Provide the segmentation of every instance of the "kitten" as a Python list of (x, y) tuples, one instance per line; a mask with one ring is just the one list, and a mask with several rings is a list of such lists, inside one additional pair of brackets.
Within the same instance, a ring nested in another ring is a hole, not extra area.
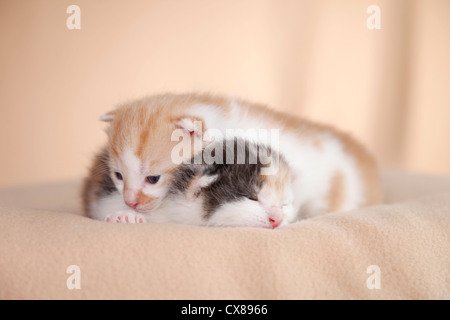
[[(179, 166), (174, 172), (167, 195), (159, 207), (146, 213), (139, 214), (132, 210), (107, 215), (105, 220), (109, 222), (123, 223), (150, 222), (161, 223), (166, 222), (196, 225), (215, 226), (244, 226), (272, 228), (287, 224), (295, 220), (295, 216), (292, 205), (293, 195), (291, 185), (292, 179), (289, 168), (283, 157), (264, 146), (253, 144), (240, 139), (219, 142), (211, 145), (223, 161), (217, 161), (209, 160), (202, 151), (188, 162)], [(263, 169), (271, 166), (275, 168), (270, 174), (264, 174)], [(242, 154), (244, 161), (237, 161)]]
[[(193, 94), (165, 94), (150, 97), (126, 104), (102, 116), (102, 120), (110, 123), (107, 131), (109, 139), (107, 146), (97, 158), (84, 185), (83, 200), (85, 212), (92, 218), (103, 220), (109, 215), (131, 209), (140, 214), (146, 214), (158, 208), (169, 191), (178, 163), (173, 162), (174, 150), (192, 150), (181, 154), (182, 160), (188, 160), (212, 140), (208, 133), (212, 129), (224, 134), (230, 129), (243, 129), (233, 136), (259, 144), (267, 144), (267, 140), (256, 137), (247, 129), (279, 129), (279, 145), (269, 145), (273, 151), (282, 154), (292, 172), (293, 208), (297, 219), (315, 216), (329, 212), (350, 210), (363, 206), (379, 203), (381, 196), (380, 183), (376, 164), (373, 158), (357, 141), (333, 128), (271, 110), (264, 106), (230, 98)], [(177, 129), (182, 132), (181, 142), (172, 135)], [(111, 192), (112, 184), (118, 192)], [(107, 175), (111, 181), (104, 182)]]

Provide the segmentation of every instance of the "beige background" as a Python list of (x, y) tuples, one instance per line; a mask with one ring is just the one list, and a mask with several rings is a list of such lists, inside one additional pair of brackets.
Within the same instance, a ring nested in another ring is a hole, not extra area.
[[(282, 110), (331, 124), (350, 132), (367, 144), (384, 166), (444, 175), (450, 175), (450, 0), (348, 0), (336, 1), (224, 0), (96, 1), (28, 0), (0, 0), (0, 188), (83, 177), (93, 154), (105, 140), (104, 125), (98, 121), (98, 116), (123, 101), (162, 91), (183, 92), (193, 90), (230, 94), (265, 103)], [(72, 3), (81, 7), (81, 30), (68, 30), (66, 26), (66, 9)], [(377, 4), (381, 9), (381, 30), (367, 30), (367, 6)]]

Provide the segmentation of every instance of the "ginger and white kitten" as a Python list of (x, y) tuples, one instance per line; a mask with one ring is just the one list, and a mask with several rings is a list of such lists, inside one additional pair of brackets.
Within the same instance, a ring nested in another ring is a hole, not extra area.
[[(193, 152), (182, 155), (184, 159), (189, 159), (209, 142), (208, 131), (212, 129), (224, 133), (232, 128), (244, 130), (235, 136), (251, 140), (257, 144), (266, 144), (268, 140), (260, 141), (252, 135), (246, 134), (245, 130), (253, 129), (279, 130), (279, 144), (269, 146), (276, 152), (282, 154), (293, 174), (293, 209), (297, 219), (315, 216), (329, 212), (349, 210), (378, 203), (381, 197), (380, 183), (376, 163), (363, 146), (349, 136), (333, 128), (274, 111), (264, 106), (230, 98), (195, 94), (163, 94), (125, 104), (101, 117), (110, 124), (107, 130), (109, 140), (107, 145), (95, 162), (85, 182), (83, 193), (84, 211), (91, 217), (102, 220), (108, 215), (131, 209), (140, 214), (147, 214), (159, 207), (168, 193), (176, 169), (179, 164), (173, 162), (173, 150), (189, 146)], [(172, 141), (175, 129), (180, 129), (186, 139)], [(110, 181), (106, 183), (102, 177), (109, 175)], [(114, 187), (120, 193), (110, 192)]]

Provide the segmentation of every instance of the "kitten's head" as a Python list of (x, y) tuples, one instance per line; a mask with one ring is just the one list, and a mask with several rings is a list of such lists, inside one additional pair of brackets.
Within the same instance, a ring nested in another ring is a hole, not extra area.
[[(287, 163), (282, 156), (268, 148), (246, 143), (245, 150), (245, 163), (240, 164), (236, 162), (237, 145), (239, 140), (235, 140), (234, 155), (234, 163), (192, 165), (188, 164), (180, 167), (176, 170), (170, 192), (175, 195), (183, 193), (187, 207), (195, 208), (194, 203), (201, 201), (202, 205), (203, 223), (212, 226), (244, 226), (270, 228), (276, 228), (291, 221), (294, 215), (292, 186), (293, 178), (292, 173)], [(264, 155), (269, 151), (271, 155), (263, 160), (259, 155), (256, 163), (250, 163), (249, 158), (256, 155), (260, 150)], [(224, 158), (230, 154), (229, 144), (223, 143)], [(170, 212), (162, 212), (158, 214), (166, 215), (166, 221), (171, 222)], [(186, 212), (184, 218), (188, 221), (194, 221), (189, 215), (195, 212)], [(180, 215), (176, 211), (176, 219), (180, 220)], [(269, 167), (275, 170), (263, 171)]]
[(294, 177), (290, 168), (284, 159), (280, 159), (277, 173), (265, 175), (262, 176), (263, 181), (258, 191), (257, 203), (264, 213), (265, 212), (269, 218), (270, 225), (274, 228), (278, 227), (280, 225), (284, 225), (292, 221), (294, 214), (295, 214), (293, 204), (294, 197), (293, 190), (293, 185), (292, 185)]
[[(216, 211), (208, 217), (208, 225), (237, 226), (244, 226), (270, 228), (276, 228), (291, 221), (294, 213), (293, 205), (292, 174), (290, 169), (284, 159), (279, 155), (272, 151), (271, 161), (273, 166), (277, 161), (276, 166), (277, 170), (270, 174), (262, 174), (262, 170), (266, 167), (259, 164), (234, 165), (231, 171), (225, 179), (218, 183), (219, 194), (231, 193), (230, 201), (225, 201), (217, 207)], [(215, 194), (210, 198), (214, 204), (219, 197)]]
[[(168, 191), (169, 184), (172, 178), (173, 172), (179, 163), (173, 162), (173, 152), (179, 150), (183, 147), (189, 147), (194, 153), (194, 142), (197, 138), (201, 140), (201, 136), (195, 138), (193, 124), (197, 119), (185, 116), (175, 108), (169, 108), (162, 102), (154, 99), (140, 104), (136, 103), (125, 105), (102, 116), (101, 120), (110, 123), (107, 129), (110, 176), (119, 192), (123, 195), (124, 203), (138, 212), (146, 213), (158, 207)], [(192, 157), (192, 153), (176, 158), (178, 160)], [(177, 136), (173, 137), (175, 130), (182, 133), (183, 137)]]

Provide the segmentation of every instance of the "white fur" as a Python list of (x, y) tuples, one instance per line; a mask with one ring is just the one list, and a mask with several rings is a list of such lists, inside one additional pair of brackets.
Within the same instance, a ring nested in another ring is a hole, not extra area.
[(194, 201), (190, 199), (184, 198), (176, 198), (169, 201), (164, 201), (161, 206), (156, 209), (151, 211), (145, 215), (147, 221), (153, 223), (175, 223), (195, 225), (203, 225), (204, 223), (202, 205), (201, 199)]
[[(145, 180), (146, 176), (144, 171), (142, 167), (142, 163), (140, 159), (134, 155), (133, 150), (128, 149), (123, 153), (122, 160), (126, 168), (127, 175), (123, 175), (127, 182), (127, 188), (130, 190), (124, 190), (124, 192), (128, 191), (131, 197), (137, 193), (137, 192), (145, 187)], [(130, 199), (131, 201), (134, 199)]]
[(281, 139), (280, 148), (297, 177), (294, 182), (294, 190), (301, 191), (295, 193), (294, 208), (304, 209), (301, 218), (313, 216), (323, 213), (327, 209), (329, 192), (330, 192), (331, 180), (336, 172), (341, 172), (345, 178), (344, 192), (346, 196), (340, 209), (341, 211), (354, 209), (360, 205), (363, 199), (361, 181), (356, 168), (354, 161), (344, 150), (341, 142), (332, 136), (324, 135), (321, 140), (322, 145), (320, 150), (307, 141), (302, 141), (295, 137), (287, 135)]
[[(355, 160), (345, 152), (342, 142), (336, 137), (330, 134), (321, 134), (319, 148), (305, 136), (284, 130), (280, 127), (274, 127), (273, 122), (269, 119), (262, 117), (249, 116), (247, 106), (241, 106), (237, 100), (230, 100), (231, 113), (224, 114), (222, 110), (213, 105), (201, 104), (192, 105), (187, 115), (204, 118), (206, 128), (219, 130), (224, 136), (227, 129), (243, 129), (235, 135), (265, 145), (268, 141), (258, 141), (258, 137), (244, 131), (251, 129), (280, 129), (279, 144), (271, 147), (283, 155), (291, 167), (293, 174), (292, 189), (287, 181), (283, 203), (271, 203), (272, 199), (263, 204), (246, 199), (242, 201), (224, 204), (209, 219), (205, 221), (201, 199), (194, 200), (188, 197), (182, 197), (169, 201), (163, 201), (159, 207), (146, 210), (144, 215), (147, 222), (162, 223), (166, 222), (199, 225), (271, 227), (267, 211), (267, 206), (275, 205), (283, 207), (283, 220), (282, 225), (293, 222), (299, 218), (310, 217), (324, 213), (327, 208), (332, 177), (338, 172), (343, 173), (345, 184), (344, 188), (346, 196), (339, 211), (350, 210), (359, 206), (363, 202), (362, 185), (361, 178), (357, 170)], [(168, 189), (144, 183), (147, 173), (140, 160), (129, 150), (124, 153), (123, 159), (128, 173), (126, 177), (129, 195), (124, 194), (131, 199), (141, 189), (145, 194), (155, 196), (161, 199), (166, 195)], [(125, 206), (122, 196), (118, 193), (95, 202), (91, 211), (95, 219), (104, 220), (109, 214), (116, 214), (129, 209)], [(191, 123), (183, 121), (181, 125), (189, 130), (192, 129)], [(120, 181), (114, 179), (119, 191), (123, 192)], [(160, 179), (165, 179), (163, 174)]]
[(129, 209), (125, 204), (122, 195), (119, 193), (114, 193), (108, 196), (98, 199), (97, 201), (92, 203), (90, 210), (92, 219), (100, 220), (104, 221), (108, 215), (125, 211)]
[[(195, 105), (191, 107), (189, 113), (203, 118), (208, 128), (218, 129), (224, 133), (228, 129), (240, 129), (244, 130), (253, 129), (280, 129), (279, 146), (272, 145), (273, 149), (280, 152), (287, 160), (293, 171), (295, 178), (293, 186), (295, 196), (293, 206), (295, 212), (301, 215), (297, 218), (311, 217), (324, 213), (328, 205), (328, 197), (331, 185), (331, 180), (336, 172), (341, 172), (345, 178), (345, 198), (339, 211), (350, 210), (358, 207), (363, 202), (362, 183), (355, 162), (344, 150), (342, 143), (335, 136), (324, 133), (321, 139), (321, 149), (317, 148), (311, 140), (293, 132), (289, 132), (280, 127), (274, 127), (273, 122), (266, 118), (262, 117), (249, 116), (247, 106), (241, 106), (237, 100), (230, 100), (231, 113), (224, 114), (218, 109), (209, 105)], [(258, 143), (265, 143), (268, 141), (254, 141)], [(245, 133), (242, 138), (250, 138)], [(242, 136), (242, 131), (237, 136)]]
[(242, 201), (227, 203), (223, 205), (216, 211), (212, 215), (209, 219), (205, 219), (202, 205), (202, 198), (192, 201), (184, 199), (182, 194), (180, 197), (166, 201), (158, 208), (144, 215), (148, 223), (176, 223), (193, 225), (214, 226), (242, 226), (272, 228), (267, 214), (261, 205), (253, 201), (244, 198)]
[(272, 228), (268, 215), (262, 206), (258, 203), (244, 198), (242, 201), (227, 203), (223, 205), (206, 221), (205, 225), (212, 226), (244, 226), (253, 227)]
[(171, 195), (170, 199), (166, 199), (160, 207), (155, 210), (150, 211), (145, 217), (148, 222), (161, 223), (176, 223), (196, 225), (215, 226), (228, 226), (257, 227), (272, 228), (271, 218), (282, 222), (280, 225), (285, 225), (293, 221), (292, 189), (288, 186), (285, 189), (285, 194), (270, 196), (271, 190), (263, 187), (258, 195), (259, 201), (255, 201), (242, 197), (239, 201), (224, 203), (206, 218), (203, 206), (203, 200), (201, 195), (197, 197), (193, 195), (197, 190), (210, 184), (217, 180), (217, 176), (204, 176), (195, 181), (196, 186), (182, 193)]

